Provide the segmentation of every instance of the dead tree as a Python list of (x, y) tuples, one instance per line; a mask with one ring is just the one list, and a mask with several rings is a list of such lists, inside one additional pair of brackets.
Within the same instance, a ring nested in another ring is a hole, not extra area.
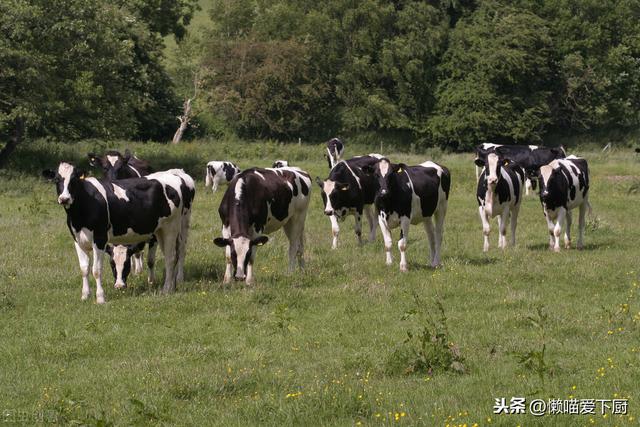
[(183, 114), (177, 117), (180, 124), (174, 135), (172, 140), (172, 144), (178, 144), (181, 140), (191, 120), (194, 116), (192, 113), (192, 107), (191, 105), (192, 101), (196, 99), (198, 92), (199, 83), (198, 72), (194, 72), (194, 92), (193, 96), (185, 101), (183, 105)]

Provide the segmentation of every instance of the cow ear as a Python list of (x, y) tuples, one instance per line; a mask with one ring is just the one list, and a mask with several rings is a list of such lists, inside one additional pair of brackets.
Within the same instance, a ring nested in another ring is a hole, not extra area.
[(225, 247), (229, 245), (230, 243), (229, 239), (221, 238), (223, 237), (218, 237), (213, 240), (214, 244), (219, 247)]
[(485, 166), (485, 162), (481, 159), (480, 158), (476, 158), (474, 161), (475, 165), (479, 167), (483, 167)]
[(105, 252), (111, 257), (113, 256), (113, 250), (111, 245), (107, 245), (105, 248)]
[(125, 164), (126, 163), (131, 159), (132, 155), (132, 154), (129, 149), (125, 149), (124, 156), (123, 155)]
[(401, 163), (397, 165), (396, 173), (402, 173), (407, 167), (407, 165), (403, 163)]
[(251, 241), (251, 244), (257, 246), (261, 246), (268, 242), (269, 239), (268, 236), (259, 236)]
[(54, 180), (56, 176), (56, 174), (53, 170), (47, 169), (42, 171), (42, 176), (46, 179), (50, 181)]
[(318, 187), (323, 188), (324, 186), (324, 182), (320, 177), (316, 177), (316, 183), (320, 186)]

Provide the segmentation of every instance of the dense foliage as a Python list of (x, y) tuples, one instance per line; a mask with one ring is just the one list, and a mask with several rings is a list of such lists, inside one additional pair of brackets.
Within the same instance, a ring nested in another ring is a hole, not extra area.
[(139, 0), (132, 2), (119, 2), (88, 0), (8, 0), (0, 4), (0, 130), (9, 133), (17, 117), (25, 121), (29, 136), (52, 136), (66, 140), (91, 137), (158, 139), (175, 129), (175, 114), (180, 104), (173, 93), (171, 81), (162, 64), (162, 35), (171, 34), (181, 36), (193, 10), (194, 1), (160, 2), (152, 0)]
[(210, 14), (214, 27), (201, 41), (207, 105), (203, 107), (221, 117), (239, 134), (254, 136), (304, 136), (325, 137), (335, 132), (384, 131), (402, 132), (410, 138), (464, 150), (482, 141), (526, 143), (539, 142), (550, 132), (572, 133), (600, 129), (637, 127), (640, 121), (640, 50), (639, 3), (631, 0), (591, 0), (451, 1), (373, 0), (312, 2), (285, 0), (214, 0)]

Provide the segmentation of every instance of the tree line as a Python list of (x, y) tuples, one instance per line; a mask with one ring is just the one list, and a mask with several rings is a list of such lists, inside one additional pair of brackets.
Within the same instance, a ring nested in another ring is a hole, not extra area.
[[(572, 134), (597, 130), (637, 128), (640, 121), (640, 3), (636, 0), (394, 0), (212, 0), (208, 13), (211, 21), (200, 31), (186, 31), (197, 4), (195, 0), (156, 1), (56, 0), (7, 0), (0, 5), (0, 25), (3, 35), (0, 44), (0, 130), (6, 133), (16, 128), (16, 118), (23, 119), (30, 135), (73, 139), (91, 137), (169, 140), (175, 129), (183, 100), (198, 93), (192, 108), (201, 133), (231, 133), (246, 138), (311, 139), (369, 131), (401, 135), (409, 141), (457, 150), (468, 149), (480, 142), (539, 143), (550, 133)], [(179, 41), (172, 60), (163, 59), (163, 36), (171, 34)]]

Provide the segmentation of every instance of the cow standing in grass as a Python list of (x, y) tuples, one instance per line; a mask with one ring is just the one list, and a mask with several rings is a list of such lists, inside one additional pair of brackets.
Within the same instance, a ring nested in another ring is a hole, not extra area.
[(214, 194), (220, 184), (227, 184), (232, 181), (234, 177), (240, 173), (241, 169), (237, 167), (234, 163), (227, 161), (210, 161), (207, 165), (205, 179), (205, 187), (211, 187)]
[(325, 155), (327, 159), (330, 170), (340, 161), (341, 161), (344, 150), (344, 145), (342, 141), (338, 138), (331, 138), (326, 144), (326, 148), (327, 154)]
[(332, 249), (336, 249), (340, 227), (339, 222), (344, 220), (349, 215), (355, 215), (355, 231), (359, 244), (362, 244), (362, 214), (365, 213), (370, 226), (369, 235), (369, 240), (374, 242), (376, 231), (376, 216), (374, 203), (377, 187), (376, 178), (370, 173), (366, 173), (361, 169), (372, 167), (383, 157), (378, 154), (372, 154), (365, 156), (355, 157), (346, 161), (340, 161), (332, 168), (326, 180), (315, 179), (321, 189), (325, 215), (329, 216), (331, 221), (333, 238), (332, 243)]
[(56, 171), (44, 170), (42, 176), (56, 183), (57, 202), (65, 208), (68, 227), (73, 237), (82, 275), (82, 300), (88, 299), (90, 292), (88, 277), (90, 263), (89, 252), (93, 252), (93, 275), (96, 281), (96, 301), (100, 304), (105, 302), (102, 284), (102, 261), (107, 244), (126, 245), (145, 242), (155, 235), (164, 254), (165, 260), (165, 282), (162, 290), (165, 294), (174, 291), (177, 282), (182, 281), (192, 201), (195, 193), (193, 180), (184, 171), (176, 169), (152, 174), (145, 177), (111, 181), (88, 177), (69, 163), (61, 162)]
[(480, 218), (483, 226), (484, 244), (483, 248), (485, 252), (489, 250), (490, 218), (498, 216), (499, 239), (498, 248), (506, 248), (506, 228), (511, 222), (511, 244), (515, 245), (515, 239), (518, 215), (522, 199), (522, 192), (525, 174), (523, 169), (514, 162), (499, 157), (494, 152), (487, 155), (487, 162), (479, 178), (477, 188), (477, 196)]
[(570, 156), (564, 159), (555, 160), (547, 165), (541, 167), (539, 172), (540, 198), (548, 226), (549, 234), (549, 246), (552, 251), (560, 252), (560, 236), (563, 224), (566, 223), (564, 238), (565, 248), (570, 248), (571, 244), (570, 230), (572, 221), (571, 209), (579, 207), (579, 232), (577, 248), (582, 250), (586, 210), (590, 207), (588, 199), (589, 181), (588, 165), (586, 160), (575, 156)]
[[(107, 245), (106, 252), (109, 257), (116, 288), (124, 288), (132, 265), (134, 274), (142, 274), (143, 268), (144, 247), (148, 246), (147, 266), (149, 270), (148, 283), (151, 284), (155, 281), (154, 270), (157, 240), (153, 236), (149, 241), (133, 245)], [(87, 156), (92, 167), (101, 167), (105, 178), (111, 181), (146, 176), (152, 173), (153, 169), (147, 161), (135, 157), (127, 148), (124, 155), (115, 150), (107, 151), (102, 157), (91, 152)]]
[(304, 268), (304, 228), (310, 197), (311, 179), (307, 173), (296, 167), (283, 167), (281, 168), (254, 168), (243, 171), (231, 182), (224, 195), (218, 211), (223, 225), (222, 236), (214, 239), (215, 245), (225, 248), (226, 260), (226, 268), (223, 282), (228, 284), (234, 276), (236, 280), (245, 280), (248, 285), (254, 282), (253, 266), (257, 247), (269, 241), (266, 235), (283, 228), (289, 242), (289, 271), (293, 270), (297, 261), (300, 268)]
[(392, 265), (391, 249), (392, 243), (391, 229), (400, 226), (401, 230), (398, 245), (400, 253), (400, 271), (407, 271), (406, 249), (409, 230), (411, 224), (423, 223), (428, 237), (430, 249), (430, 266), (435, 267), (440, 266), (441, 260), (440, 252), (451, 181), (448, 169), (433, 162), (428, 161), (416, 166), (408, 166), (404, 164), (393, 164), (387, 159), (383, 157), (373, 168), (373, 172), (378, 184), (378, 188), (375, 199), (375, 205), (378, 211), (378, 220), (385, 243), (386, 265)]
[(529, 195), (530, 189), (535, 189), (535, 183), (537, 179), (537, 173), (540, 167), (547, 164), (553, 160), (566, 157), (566, 151), (561, 147), (547, 147), (531, 145), (526, 146), (520, 145), (502, 145), (486, 143), (476, 147), (476, 177), (478, 180), (480, 168), (485, 166), (488, 154), (494, 153), (501, 158), (516, 162), (525, 172), (525, 194)]

